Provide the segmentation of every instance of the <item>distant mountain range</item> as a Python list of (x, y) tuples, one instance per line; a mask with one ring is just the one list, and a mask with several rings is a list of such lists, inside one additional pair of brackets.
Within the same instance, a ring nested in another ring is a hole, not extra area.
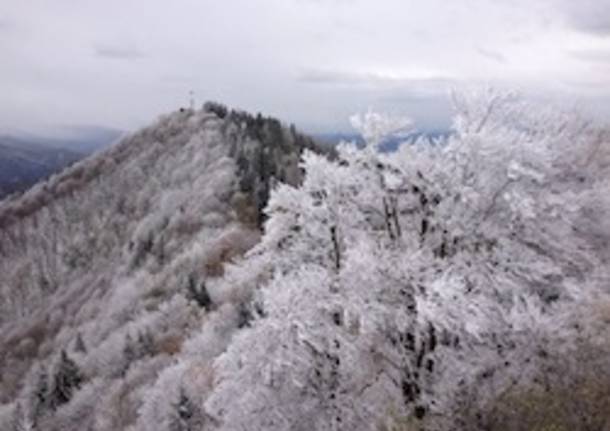
[(112, 129), (93, 127), (74, 127), (66, 130), (63, 138), (55, 137), (44, 137), (23, 133), (0, 135), (0, 199), (12, 193), (25, 190), (37, 182), (57, 172), (97, 150), (109, 145), (121, 136), (122, 132)]

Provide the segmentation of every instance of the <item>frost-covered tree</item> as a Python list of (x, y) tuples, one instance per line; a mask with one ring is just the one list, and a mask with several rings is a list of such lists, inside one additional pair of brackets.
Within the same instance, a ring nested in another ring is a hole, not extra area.
[(27, 413), (22, 406), (21, 403), (17, 403), (14, 410), (13, 415), (12, 423), (9, 431), (31, 431), (35, 429), (34, 426)]
[[(220, 429), (370, 429), (404, 416), (420, 420), (430, 416), (452, 423), (447, 413), (462, 402), (462, 388), (470, 388), (474, 402), (483, 405), (490, 395), (528, 377), (549, 352), (564, 352), (576, 334), (573, 324), (580, 309), (592, 305), (594, 298), (606, 295), (608, 275), (603, 264), (609, 249), (601, 243), (590, 244), (599, 231), (592, 222), (610, 207), (602, 190), (608, 184), (607, 145), (585, 122), (556, 111), (541, 111), (513, 95), (488, 91), (456, 98), (455, 133), (445, 142), (418, 141), (391, 154), (382, 154), (375, 149), (389, 129), (403, 128), (406, 123), (370, 113), (353, 119), (370, 143), (362, 151), (351, 145), (341, 145), (336, 161), (308, 152), (302, 161), (306, 177), (301, 187), (281, 185), (271, 195), (264, 239), (243, 264), (250, 280), (257, 278), (265, 316), (240, 333), (216, 362), (217, 385), (206, 401), (206, 411), (220, 423)], [(582, 163), (582, 174), (578, 175), (569, 161)], [(578, 152), (570, 149), (575, 139)]]
[(146, 357), (155, 355), (155, 348), (154, 337), (148, 328), (138, 331), (137, 337), (134, 339), (129, 332), (126, 334), (123, 346), (122, 354), (124, 363), (122, 373), (124, 374), (134, 362)]

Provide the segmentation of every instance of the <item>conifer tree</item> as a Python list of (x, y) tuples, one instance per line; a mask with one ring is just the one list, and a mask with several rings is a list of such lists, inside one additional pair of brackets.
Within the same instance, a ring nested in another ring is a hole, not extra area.
[(174, 409), (170, 417), (169, 426), (169, 431), (193, 431), (195, 430), (193, 422), (196, 420), (196, 408), (186, 393), (185, 388), (180, 386), (178, 402), (173, 405)]
[(38, 375), (30, 399), (30, 410), (32, 415), (32, 419), (35, 425), (38, 420), (49, 407), (50, 396), (49, 377), (46, 367), (42, 364), (38, 371)]
[(28, 416), (27, 413), (19, 401), (16, 406), (13, 414), (13, 418), (11, 426), (13, 428), (9, 431), (30, 431), (34, 430), (34, 426), (32, 422)]
[(129, 368), (132, 362), (137, 361), (137, 355), (135, 345), (130, 333), (126, 334), (123, 349), (123, 357), (124, 363), (122, 372), (123, 376)]
[(64, 404), (70, 401), (74, 392), (79, 389), (83, 381), (83, 377), (77, 365), (67, 354), (64, 349), (62, 350), (60, 356), (59, 362), (53, 379), (53, 385), (51, 393), (50, 402), (51, 407), (55, 409)]
[(75, 341), (74, 350), (77, 352), (85, 354), (87, 353), (87, 349), (82, 337), (81, 333), (79, 332)]
[(208, 311), (211, 309), (213, 304), (208, 292), (204, 281), (197, 283), (195, 276), (191, 274), (188, 279), (187, 286), (188, 293), (187, 295), (187, 299), (195, 301), (198, 305)]
[(138, 359), (148, 356), (153, 356), (155, 353), (155, 347), (154, 338), (151, 333), (148, 329), (139, 332), (137, 341), (136, 350), (136, 355)]

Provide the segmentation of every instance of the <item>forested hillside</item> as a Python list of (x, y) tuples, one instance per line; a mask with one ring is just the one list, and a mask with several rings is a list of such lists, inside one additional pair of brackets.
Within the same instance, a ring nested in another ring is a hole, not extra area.
[(367, 145), (342, 144), (331, 154), (321, 153), (312, 140), (270, 118), (233, 111), (214, 103), (168, 115), (104, 152), (79, 163), (23, 195), (0, 204), (0, 429), (132, 431), (258, 430), (607, 430), (610, 425), (610, 271), (610, 133), (573, 113), (527, 102), (515, 96), (489, 90), (454, 96), (455, 116), (452, 132), (433, 140), (419, 139), (390, 152), (379, 150), (386, 138), (409, 130), (410, 122), (372, 112), (351, 118)]
[[(96, 429), (121, 429), (135, 420), (144, 395), (143, 390), (155, 381), (155, 375), (173, 361), (191, 332), (198, 332), (212, 310), (222, 310), (227, 333), (249, 322), (248, 297), (222, 297), (206, 289), (206, 282), (223, 275), (225, 263), (248, 250), (259, 239), (264, 208), (273, 179), (297, 185), (301, 175), (298, 165), (301, 150), (315, 146), (312, 140), (273, 119), (225, 109), (221, 104), (208, 103), (201, 111), (184, 110), (168, 115), (103, 152), (76, 164), (23, 194), (0, 202), (0, 403), (18, 400), (19, 413), (13, 404), (4, 406), (5, 418), (20, 414), (39, 429), (70, 429), (85, 416)], [(59, 413), (72, 409), (70, 401), (74, 393), (89, 395), (79, 401), (77, 418)], [(136, 385), (124, 387), (129, 369), (138, 375)], [(131, 403), (118, 397), (132, 397)]]

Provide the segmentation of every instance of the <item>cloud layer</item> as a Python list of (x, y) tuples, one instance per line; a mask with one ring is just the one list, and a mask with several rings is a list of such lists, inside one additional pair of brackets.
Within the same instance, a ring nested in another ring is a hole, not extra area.
[(194, 90), (198, 100), (215, 99), (247, 109), (264, 111), (311, 130), (347, 130), (347, 115), (368, 106), (408, 114), (430, 127), (446, 124), (450, 111), (446, 95), (449, 88), (471, 83), (490, 83), (503, 86), (515, 86), (534, 93), (582, 100), (604, 113), (610, 98), (610, 0), (513, 0), (507, 3), (490, 0), (464, 0), (456, 3), (439, 0), (239, 0), (185, 0), (177, 4), (153, 0), (118, 1), (60, 0), (49, 2), (34, 0), (26, 2), (4, 2), (0, 7), (0, 53), (2, 60), (0, 79), (4, 86), (0, 107), (0, 128), (34, 128), (45, 124), (94, 123), (129, 129), (148, 122), (154, 116), (187, 103), (189, 90)]
[(145, 57), (144, 53), (135, 48), (126, 46), (122, 46), (96, 45), (94, 49), (95, 54), (100, 57), (113, 59), (126, 60), (133, 60)]

